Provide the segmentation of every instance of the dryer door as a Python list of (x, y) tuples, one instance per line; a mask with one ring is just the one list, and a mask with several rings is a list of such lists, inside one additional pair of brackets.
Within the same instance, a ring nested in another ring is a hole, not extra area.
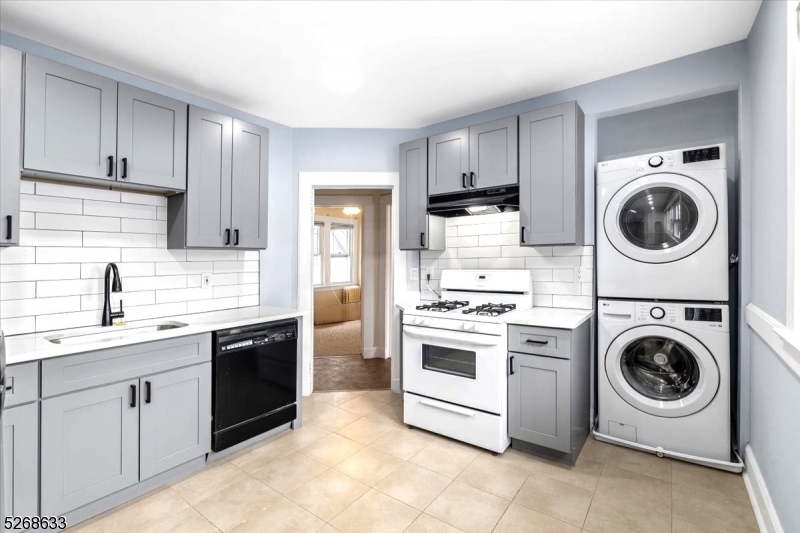
[(702, 343), (689, 334), (674, 328), (662, 326), (640, 326), (623, 332), (612, 342), (605, 356), (605, 368), (609, 381), (618, 395), (633, 407), (651, 415), (663, 417), (681, 417), (693, 414), (708, 406), (716, 395), (720, 385), (720, 373), (715, 359)]
[(653, 174), (635, 180), (621, 188), (609, 201), (604, 216), (604, 229), (609, 240), (619, 252), (634, 260), (647, 263), (667, 263), (686, 258), (700, 249), (712, 235), (717, 225), (718, 215), (716, 202), (710, 192), (700, 183), (683, 175), (673, 174)]

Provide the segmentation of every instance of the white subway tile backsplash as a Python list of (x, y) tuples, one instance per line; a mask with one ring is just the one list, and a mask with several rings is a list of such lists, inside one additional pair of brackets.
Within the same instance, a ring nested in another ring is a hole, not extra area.
[(101, 262), (106, 265), (109, 262), (119, 262), (121, 256), (119, 248), (85, 248), (63, 247), (45, 247), (37, 249), (36, 255), (36, 263), (78, 263)]
[(238, 253), (238, 260), (243, 261), (258, 261), (260, 258), (260, 252), (252, 250), (239, 250)]
[(165, 207), (157, 207), (156, 216), (157, 220), (167, 220), (167, 208)]
[(78, 199), (44, 196), (40, 196), (33, 194), (20, 194), (20, 210), (26, 212), (52, 213), (73, 214), (82, 214), (83, 206), (82, 200)]
[(586, 296), (593, 296), (593, 284), (591, 283), (581, 283), (581, 295)]
[(25, 179), (20, 180), (20, 190), (21, 194), (35, 194), (35, 182)]
[(446, 237), (457, 237), (458, 235), (458, 231), (456, 226), (447, 226), (446, 229)]
[(458, 259), (483, 258), (489, 257), (493, 258), (497, 258), (501, 257), (502, 248), (499, 246), (486, 246), (482, 247), (458, 248)]
[(232, 297), (228, 298), (219, 298), (187, 302), (188, 313), (196, 313), (219, 310), (236, 308), (239, 307), (239, 297)]
[(213, 263), (209, 262), (160, 262), (156, 264), (156, 275), (160, 276), (169, 275), (192, 274), (213, 273)]
[(42, 213), (36, 213), (35, 223), (36, 229), (53, 230), (87, 231), (110, 232), (120, 232), (120, 219), (118, 218), (64, 214)]
[(501, 234), (514, 234), (517, 238), (517, 244), (519, 241), (520, 227), (518, 221), (514, 222), (505, 222), (501, 223)]
[[(129, 307), (133, 307), (143, 305), (152, 305), (156, 303), (155, 291), (140, 291), (138, 292), (130, 292), (110, 293), (110, 301), (114, 310), (118, 309), (122, 300), (124, 311)], [(102, 309), (104, 306), (104, 294), (93, 294), (81, 296), (81, 310), (87, 310)], [(126, 311), (126, 318), (129, 318)]]
[(458, 236), (473, 236), (500, 234), (500, 222), (494, 222), (494, 223), (467, 225), (462, 225), (458, 227)]
[(31, 298), (36, 298), (36, 282), (11, 282), (9, 283), (0, 283), (0, 299), (5, 300), (11, 300)]
[(0, 248), (0, 264), (16, 264), (35, 263), (36, 251), (36, 247), (27, 247), (18, 246), (12, 247)]
[(447, 240), (447, 248), (471, 247), (475, 247), (479, 245), (479, 236), (467, 236), (465, 237), (453, 237)]
[(439, 268), (443, 270), (450, 269), (471, 269), (478, 268), (478, 258), (472, 259), (439, 259)]
[(234, 261), (238, 260), (238, 250), (186, 250), (186, 261)]
[(553, 270), (553, 281), (558, 282), (574, 282), (574, 269), (563, 269), (559, 268)]
[(512, 246), (503, 246), (502, 257), (547, 257), (552, 256), (552, 248), (548, 247), (534, 247), (526, 246), (524, 247), (516, 245)]
[(214, 273), (248, 272), (259, 272), (259, 261), (241, 261), (229, 262), (223, 261), (221, 262), (214, 262)]
[(148, 233), (165, 235), (167, 230), (166, 221), (139, 219), (122, 219), (121, 230), (124, 233)]
[(31, 212), (20, 212), (20, 220), (19, 227), (22, 229), (35, 229), (35, 213)]
[(83, 279), (79, 280), (38, 281), (36, 281), (36, 298), (44, 298), (58, 296), (83, 295), (90, 294), (98, 294), (103, 292), (102, 279)]
[(547, 282), (533, 282), (533, 290), (534, 294), (568, 295), (580, 295), (581, 291), (580, 283)]
[(194, 288), (202, 286), (202, 279), (201, 275), (187, 275), (187, 288)]
[(238, 298), (238, 307), (245, 307), (258, 306), (260, 302), (260, 299), (258, 295), (249, 295), (247, 296), (242, 296)]
[(133, 262), (137, 261), (144, 262), (163, 262), (186, 261), (187, 254), (187, 250), (168, 250), (156, 248), (145, 249), (122, 249), (122, 262)]
[[(128, 263), (124, 262), (124, 253), (123, 256), (123, 262), (117, 263), (118, 269), (121, 277), (146, 277), (155, 275), (155, 263)], [(107, 264), (105, 261), (100, 263), (85, 263), (81, 264), (81, 278), (103, 278)]]
[(26, 229), (20, 229), (20, 246), (30, 246), (34, 247), (53, 246), (73, 246), (77, 247), (82, 246), (82, 233), (79, 231), (62, 231), (48, 230)]
[(89, 232), (87, 231), (83, 233), (83, 246), (108, 247), (133, 248), (156, 248), (156, 235), (152, 234), (130, 233), (107, 233)]
[(553, 307), (553, 295), (537, 294), (533, 294), (533, 306), (540, 307)]
[(29, 317), (7, 318), (0, 318), (0, 327), (6, 336), (31, 333), (35, 332), (35, 317), (31, 316)]
[(238, 274), (238, 283), (243, 284), (258, 284), (260, 281), (260, 274), (255, 272), (246, 272)]
[(483, 247), (492, 246), (500, 246), (504, 245), (515, 246), (519, 245), (519, 236), (515, 233), (504, 234), (487, 235), (483, 235), (479, 236), (479, 246)]
[(585, 267), (588, 268), (593, 268), (594, 264), (594, 260), (593, 256), (589, 255), (590, 256), (583, 255), (585, 256), (581, 256), (581, 260), (580, 265)]
[(557, 246), (553, 248), (553, 255), (556, 256), (586, 255), (590, 256), (593, 255), (593, 247), (589, 246)]
[(173, 316), (187, 314), (187, 302), (170, 303), (151, 305), (137, 306), (125, 311), (125, 320), (140, 320)]
[(577, 296), (557, 295), (553, 295), (553, 307), (568, 308), (591, 309), (593, 308), (593, 297), (589, 296)]
[(141, 204), (162, 207), (167, 207), (167, 199), (164, 195), (144, 194), (133, 192), (128, 192), (122, 191), (120, 200), (122, 203)]
[(176, 276), (130, 277), (122, 280), (123, 286), (123, 290), (138, 291), (148, 290), (167, 289), (186, 288), (186, 275), (179, 275)]
[(11, 318), (26, 316), (36, 316), (40, 315), (62, 313), (80, 310), (80, 298), (77, 296), (70, 296), (66, 297), (42, 298), (0, 301), (0, 316)]
[(37, 182), (35, 190), (36, 195), (47, 196), (53, 196), (63, 198), (73, 198), (111, 202), (120, 202), (120, 192), (101, 188), (77, 186), (45, 182)]
[(526, 257), (526, 268), (559, 268), (580, 266), (580, 256), (571, 256), (567, 257)]
[(36, 316), (36, 331), (39, 332), (96, 325), (101, 323), (102, 310), (92, 310), (90, 311), (83, 311), (68, 313), (63, 313), (52, 315), (40, 315)]
[[(183, 288), (181, 289), (159, 290), (156, 291), (156, 302), (160, 304), (163, 303), (169, 303), (185, 301), (189, 301), (205, 299), (209, 299), (215, 296), (211, 288)], [(238, 289), (238, 286), (232, 286)]]
[(52, 280), (80, 279), (80, 264), (74, 264), (0, 264), (0, 282), (23, 281)]
[(156, 206), (102, 201), (84, 200), (83, 214), (88, 215), (105, 216), (140, 219), (156, 219)]
[(553, 281), (553, 269), (530, 269), (532, 274), (532, 282), (543, 281)]
[(157, 248), (166, 249), (168, 244), (168, 240), (166, 235), (162, 235), (160, 234), (155, 237), (157, 237), (156, 246)]
[(240, 283), (239, 278), (240, 274), (232, 273), (227, 274), (211, 274), (211, 286), (230, 285), (234, 285)]
[(482, 257), (478, 259), (478, 268), (483, 269), (525, 269), (525, 258), (488, 258)]

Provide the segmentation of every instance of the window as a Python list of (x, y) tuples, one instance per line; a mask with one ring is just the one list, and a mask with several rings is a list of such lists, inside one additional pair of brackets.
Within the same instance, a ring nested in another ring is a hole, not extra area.
[(317, 217), (315, 221), (312, 247), (313, 251), (313, 272), (314, 286), (320, 288), (358, 284), (358, 221), (354, 220), (329, 217)]

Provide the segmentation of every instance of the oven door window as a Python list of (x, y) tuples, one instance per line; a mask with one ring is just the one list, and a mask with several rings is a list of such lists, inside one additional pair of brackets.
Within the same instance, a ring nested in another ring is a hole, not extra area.
[(424, 344), (422, 346), (422, 368), (426, 370), (438, 372), (469, 379), (476, 379), (476, 352), (463, 350), (447, 347)]

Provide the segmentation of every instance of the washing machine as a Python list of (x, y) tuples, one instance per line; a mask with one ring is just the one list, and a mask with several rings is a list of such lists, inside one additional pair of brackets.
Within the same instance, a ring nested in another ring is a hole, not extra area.
[(602, 298), (653, 299), (728, 302), (728, 273), (730, 261), (728, 250), (728, 207), (725, 144), (668, 151), (599, 163), (597, 167), (596, 251), (597, 255), (597, 295)]
[(668, 303), (600, 299), (598, 303), (598, 422), (594, 432), (597, 439), (656, 454), (736, 472), (741, 471), (741, 461), (732, 461), (731, 444), (729, 306), (705, 303)]

